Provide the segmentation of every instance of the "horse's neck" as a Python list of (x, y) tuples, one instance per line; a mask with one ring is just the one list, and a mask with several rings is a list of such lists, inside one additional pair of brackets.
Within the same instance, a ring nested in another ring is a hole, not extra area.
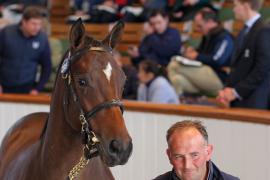
[(46, 132), (43, 138), (41, 150), (41, 162), (42, 166), (45, 166), (47, 175), (54, 171), (54, 177), (56, 177), (56, 173), (64, 173), (72, 168), (79, 160), (82, 155), (82, 151), (83, 149), (80, 138), (80, 133), (71, 128), (71, 126), (66, 122), (63, 107), (63, 97), (64, 87), (63, 82), (57, 82), (52, 99), (49, 119)]
[[(52, 97), (51, 107), (50, 112), (50, 116), (48, 122), (47, 129), (45, 133), (42, 141), (41, 150), (41, 169), (42, 173), (47, 177), (43, 178), (52, 180), (57, 179), (61, 179), (65, 178), (70, 170), (78, 163), (80, 159), (83, 154), (83, 146), (82, 146), (80, 133), (71, 128), (65, 119), (64, 111), (63, 106), (63, 97), (64, 87), (61, 83), (55, 83), (57, 84)], [(104, 165), (104, 164), (99, 157), (97, 157), (90, 160), (87, 166), (80, 174), (81, 179), (89, 179), (90, 177), (94, 180), (98, 179), (101, 180), (112, 180), (114, 179), (108, 167)]]

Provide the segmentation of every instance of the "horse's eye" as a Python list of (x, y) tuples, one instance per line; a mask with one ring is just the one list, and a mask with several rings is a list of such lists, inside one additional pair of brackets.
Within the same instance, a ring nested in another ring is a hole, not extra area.
[(79, 85), (82, 86), (86, 86), (87, 84), (86, 80), (82, 79), (79, 79)]

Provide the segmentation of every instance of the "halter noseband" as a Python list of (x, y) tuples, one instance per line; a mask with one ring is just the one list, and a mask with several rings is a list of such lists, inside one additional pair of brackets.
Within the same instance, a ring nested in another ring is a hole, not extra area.
[[(83, 109), (79, 99), (74, 89), (74, 86), (72, 82), (72, 74), (70, 70), (70, 65), (84, 53), (84, 52), (89, 51), (96, 51), (107, 52), (107, 50), (102, 47), (91, 47), (89, 48), (85, 48), (78, 50), (72, 56), (69, 51), (68, 57), (64, 60), (64, 61), (62, 65), (61, 74), (62, 74), (62, 78), (66, 80), (65, 82), (67, 88), (70, 88), (73, 98), (74, 101), (80, 112), (79, 119), (81, 123), (81, 128), (82, 144), (84, 145), (84, 149), (83, 150), (84, 154), (79, 163), (75, 166), (73, 168), (69, 173), (68, 178), (70, 180), (74, 179), (79, 173), (82, 168), (86, 166), (89, 160), (93, 157), (97, 156), (98, 154), (97, 144), (100, 142), (93, 131), (88, 121), (90, 121), (99, 111), (116, 106), (120, 107), (121, 112), (123, 113), (124, 109), (123, 107), (123, 103), (118, 99), (113, 99), (109, 101), (103, 102), (93, 107), (90, 111), (86, 112), (85, 113)], [(67, 98), (66, 96), (64, 103), (64, 109), (66, 105)]]

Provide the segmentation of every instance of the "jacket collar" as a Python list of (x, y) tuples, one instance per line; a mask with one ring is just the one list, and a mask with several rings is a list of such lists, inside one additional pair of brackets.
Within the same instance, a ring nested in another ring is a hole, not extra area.
[[(213, 161), (209, 161), (207, 164), (207, 179), (205, 180), (210, 180), (215, 179), (213, 178), (217, 175), (215, 174), (217, 173), (219, 174), (219, 170), (217, 168), (212, 162)], [(172, 170), (171, 180), (182, 180), (176, 175), (175, 170)], [(218, 170), (218, 172), (217, 172), (214, 171), (214, 168)]]

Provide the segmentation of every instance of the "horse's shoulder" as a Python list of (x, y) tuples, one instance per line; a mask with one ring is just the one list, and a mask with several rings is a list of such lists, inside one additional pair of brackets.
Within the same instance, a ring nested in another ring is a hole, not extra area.
[(25, 116), (19, 120), (9, 129), (4, 138), (1, 145), (0, 150), (0, 160), (1, 158), (0, 167), (0, 177), (3, 170), (2, 168), (6, 167), (9, 162), (20, 152), (26, 148), (30, 145), (36, 142), (40, 137), (48, 116), (48, 113), (34, 113)]

